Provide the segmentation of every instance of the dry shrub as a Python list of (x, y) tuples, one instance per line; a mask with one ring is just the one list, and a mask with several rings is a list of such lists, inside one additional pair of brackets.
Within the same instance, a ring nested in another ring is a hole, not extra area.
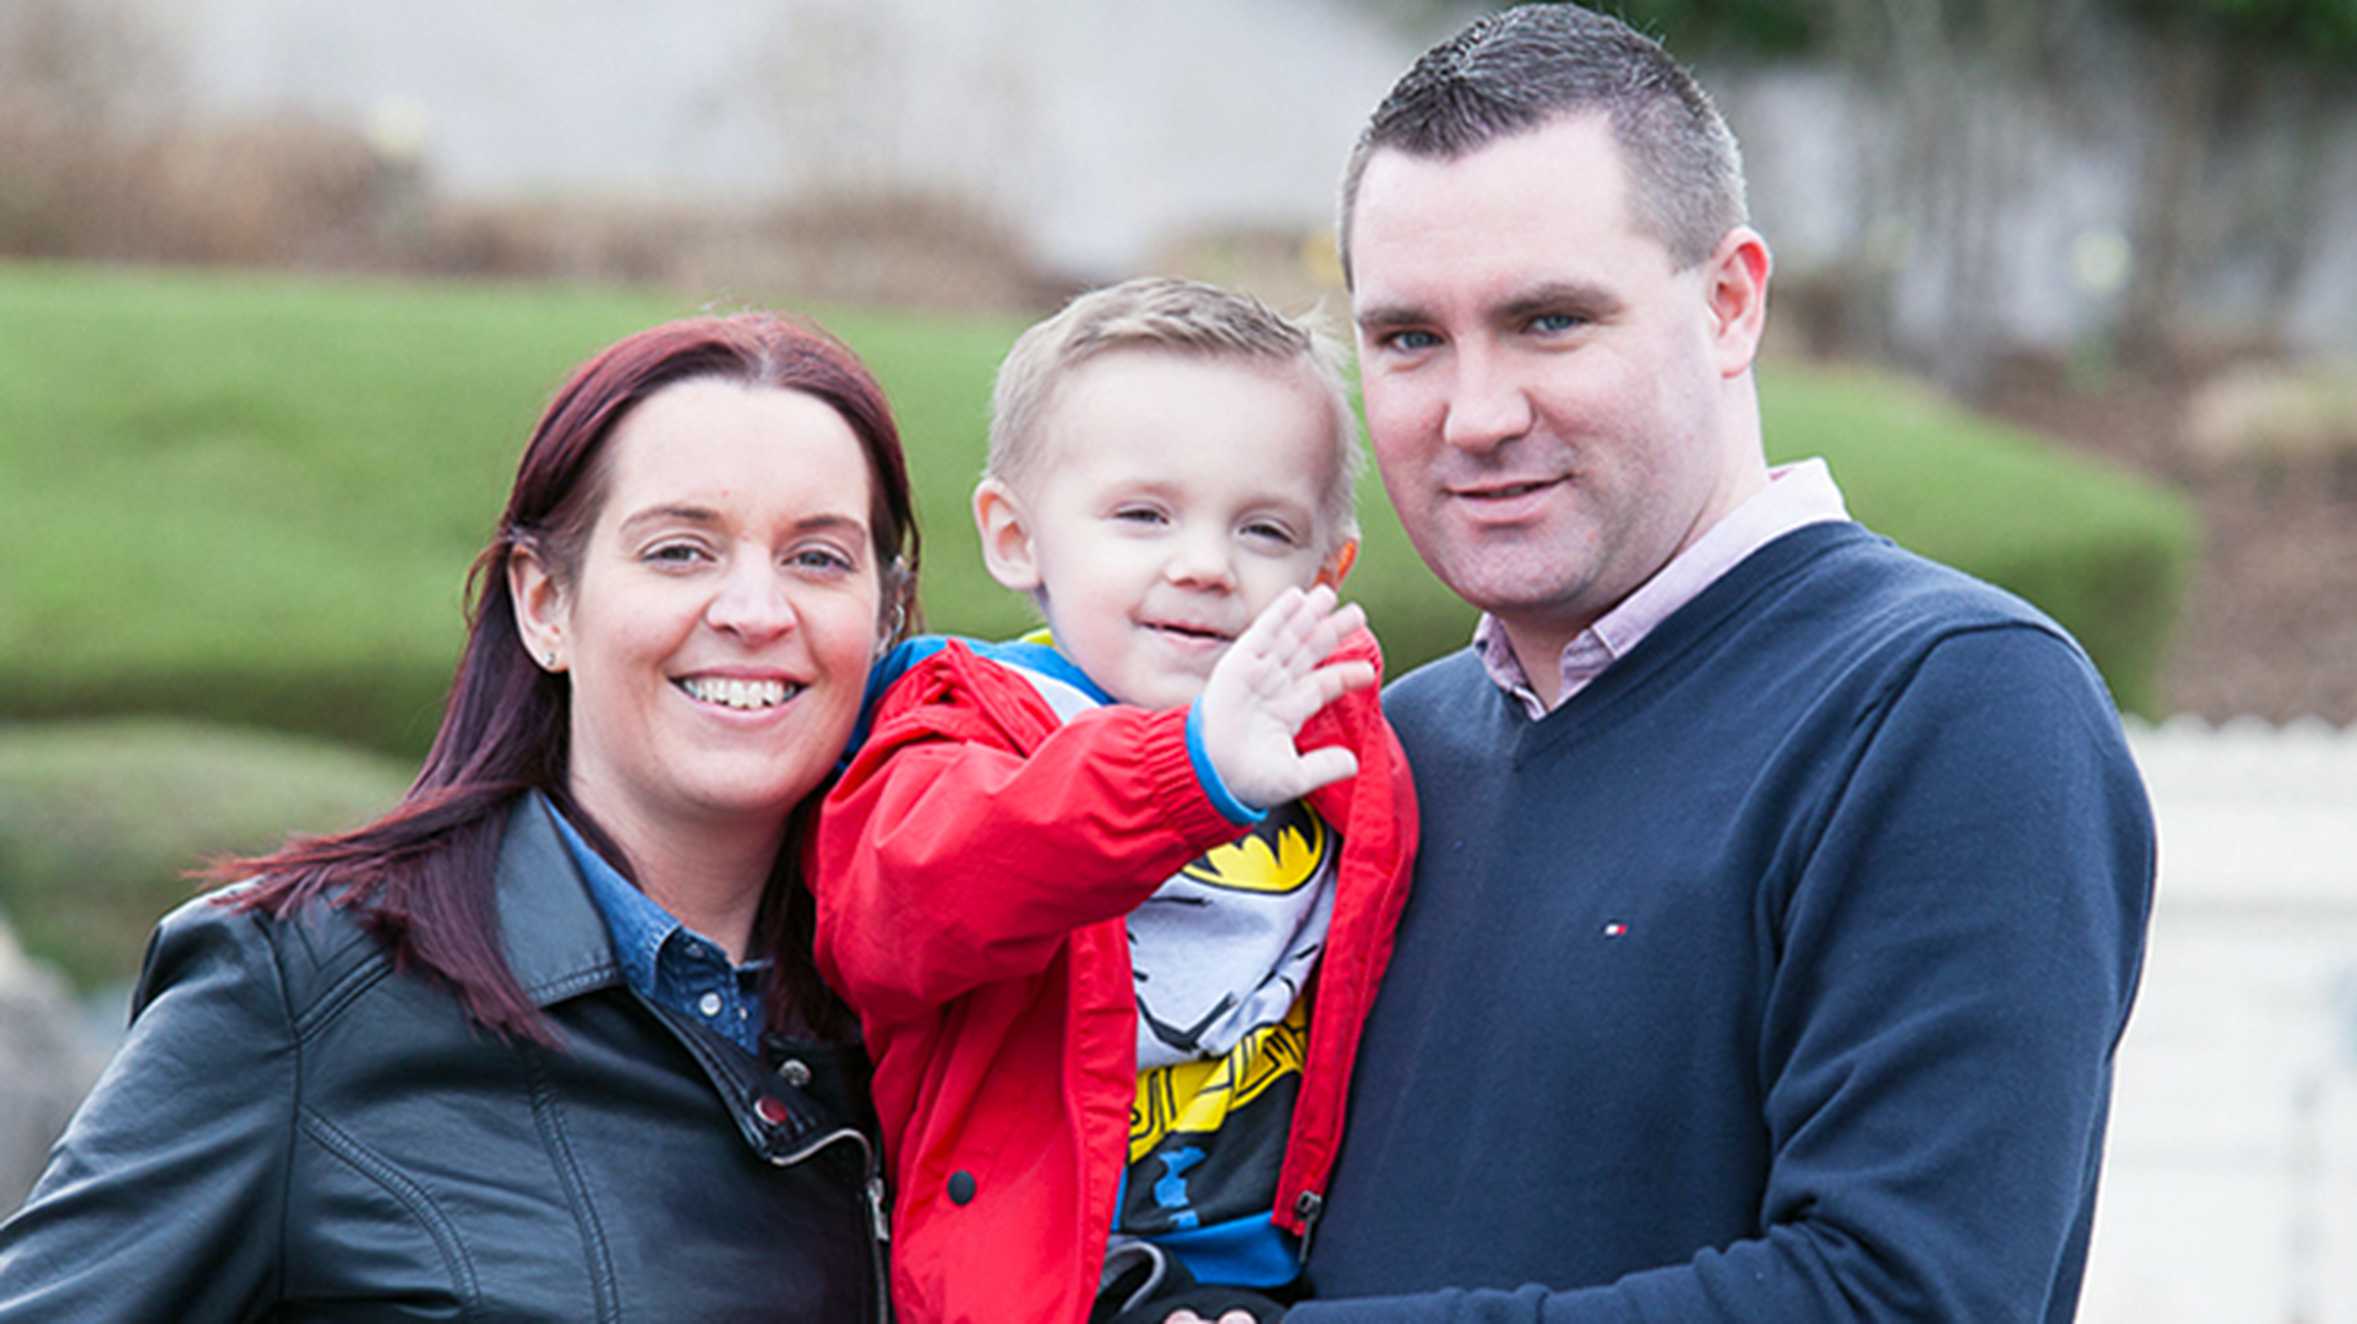
[(977, 206), (946, 196), (902, 193), (878, 193), (772, 208), (741, 227), (715, 227), (700, 245), (682, 254), (683, 274), (694, 283), (708, 286), (735, 279), (753, 287), (787, 290), (812, 299), (958, 309), (1040, 309), (1053, 306), (1072, 290), (1040, 273), (1021, 237)]
[(2253, 461), (2272, 466), (2342, 465), (2357, 459), (2357, 366), (2346, 363), (2274, 364), (2250, 363), (2223, 371), (2194, 391), (2188, 400), (2183, 439), (2188, 454), (2199, 462), (2224, 467)]
[(1336, 333), (1348, 338), (1348, 301), (1331, 233), (1326, 227), (1238, 226), (1198, 229), (1166, 240), (1147, 256), (1147, 270), (1191, 278), (1249, 292), (1274, 307), (1293, 314), (1323, 308), (1329, 315)]
[(615, 279), (675, 286), (721, 299), (790, 296), (796, 299), (956, 309), (1029, 309), (1051, 306), (1068, 291), (1040, 275), (1018, 238), (971, 207), (940, 197), (892, 196), (753, 210), (637, 203), (542, 203), (453, 205), (437, 209), (430, 224), (422, 262), (435, 271), (462, 275)]
[(196, 126), (145, 140), (130, 153), (131, 176), (139, 182), (144, 211), (118, 239), (122, 255), (201, 263), (315, 265), (363, 262), (375, 255), (379, 218), (399, 187), (401, 172), (387, 164), (358, 132), (310, 119), (291, 117)]
[(256, 265), (381, 265), (380, 222), (401, 180), (357, 134), (313, 121), (293, 118), (200, 125), (128, 138), (85, 137), (70, 144), (35, 117), (16, 119), (0, 108), (0, 167), (13, 177), (0, 198), (0, 250), (14, 255)]

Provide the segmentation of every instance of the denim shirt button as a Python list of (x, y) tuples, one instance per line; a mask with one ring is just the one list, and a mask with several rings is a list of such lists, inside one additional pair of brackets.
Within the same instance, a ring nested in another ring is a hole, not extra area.
[(706, 992), (698, 1000), (696, 1005), (699, 1012), (706, 1017), (716, 1017), (723, 1009), (723, 1001), (717, 992)]
[(801, 1087), (808, 1085), (812, 1077), (811, 1070), (807, 1064), (798, 1058), (788, 1058), (776, 1068), (776, 1073), (788, 1086)]

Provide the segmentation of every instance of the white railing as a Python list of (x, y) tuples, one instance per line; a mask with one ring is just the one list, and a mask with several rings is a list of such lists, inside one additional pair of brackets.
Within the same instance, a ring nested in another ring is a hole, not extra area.
[(2309, 722), (2278, 728), (2244, 720), (2217, 726), (2182, 719), (2129, 733), (2158, 813), (2160, 886), (2138, 1008), (2119, 1054), (2108, 1156), (2081, 1316), (2087, 1324), (2357, 1324), (2357, 732)]

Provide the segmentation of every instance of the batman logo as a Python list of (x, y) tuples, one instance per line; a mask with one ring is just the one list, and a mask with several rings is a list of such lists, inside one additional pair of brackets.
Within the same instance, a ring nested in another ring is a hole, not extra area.
[(1296, 801), (1273, 810), (1239, 841), (1209, 851), (1181, 871), (1182, 875), (1215, 888), (1279, 895), (1296, 891), (1317, 876), (1332, 846), (1332, 836), (1323, 820), (1303, 802)]

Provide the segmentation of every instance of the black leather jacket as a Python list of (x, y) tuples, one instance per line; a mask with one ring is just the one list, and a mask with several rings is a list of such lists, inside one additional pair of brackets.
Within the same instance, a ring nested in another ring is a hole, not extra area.
[(881, 1189), (868, 1131), (840, 1119), (866, 1114), (858, 1054), (779, 1040), (766, 1066), (721, 1037), (632, 993), (616, 966), (605, 928), (543, 808), (528, 799), (511, 816), (499, 863), (500, 916), (509, 966), (560, 1033), (561, 1050), (504, 1042), (473, 1024), (442, 985), (392, 969), (386, 950), (342, 912), (319, 905), (284, 923), (197, 900), (164, 919), (151, 943), (126, 1042), (69, 1127), (27, 1203), (0, 1228), (0, 1321), (438, 1319), (851, 1321), (883, 1318)]

